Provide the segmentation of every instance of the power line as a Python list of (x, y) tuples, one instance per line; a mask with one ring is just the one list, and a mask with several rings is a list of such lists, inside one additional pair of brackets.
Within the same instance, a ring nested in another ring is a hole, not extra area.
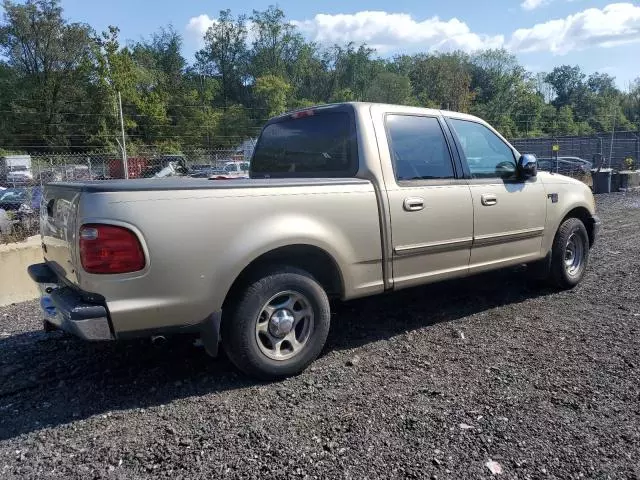
[[(261, 111), (270, 110), (266, 107), (248, 107), (241, 104), (237, 104), (229, 106), (213, 106), (204, 102), (203, 104), (160, 104), (163, 106), (169, 108), (191, 108), (198, 109), (209, 108), (217, 110), (224, 110), (222, 111), (237, 109), (254, 111), (253, 110)], [(115, 103), (111, 102), (87, 101), (69, 101), (65, 100), (62, 104), (81, 105), (89, 105), (98, 106), (113, 107)], [(35, 108), (41, 103), (31, 99), (10, 99), (9, 102), (14, 102), (18, 103), (25, 102), (31, 102), (36, 104)], [(123, 103), (123, 108), (137, 108), (138, 106), (134, 104)]]
[[(143, 124), (137, 125), (134, 127), (130, 127), (130, 129), (143, 128), (174, 128), (197, 129), (214, 129), (219, 128), (219, 126), (193, 125), (160, 124), (148, 124)], [(47, 126), (51, 127), (58, 126), (86, 126), (95, 127), (95, 125), (84, 123), (69, 123), (65, 122), (51, 123), (44, 123), (23, 122), (14, 124), (12, 125), (31, 126)], [(249, 129), (261, 130), (263, 127), (249, 127)], [(266, 122), (269, 119), (265, 119)]]
[[(61, 134), (59, 135), (50, 135), (51, 137), (68, 138), (86, 138), (91, 135), (77, 134)], [(162, 138), (177, 139), (185, 137), (190, 138), (203, 138), (203, 135), (186, 134), (184, 135), (163, 136)], [(240, 138), (248, 138), (244, 135), (211, 135), (211, 139), (229, 138), (233, 139)], [(147, 138), (152, 135), (134, 134), (132, 135), (127, 135), (127, 137), (134, 138)], [(33, 137), (38, 136), (31, 134), (15, 134), (11, 137)], [(111, 135), (100, 135), (105, 138), (115, 137), (115, 134)]]

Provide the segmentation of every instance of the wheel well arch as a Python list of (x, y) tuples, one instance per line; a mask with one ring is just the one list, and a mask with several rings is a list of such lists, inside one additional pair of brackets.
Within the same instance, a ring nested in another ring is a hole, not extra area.
[(297, 244), (277, 248), (263, 254), (249, 263), (235, 279), (226, 295), (222, 306), (223, 310), (234, 300), (241, 291), (242, 287), (268, 269), (279, 266), (287, 266), (302, 269), (313, 276), (325, 290), (330, 297), (343, 297), (345, 290), (343, 275), (335, 259), (327, 252), (321, 248), (312, 245), (302, 244)]
[(560, 223), (561, 226), (568, 218), (576, 218), (582, 221), (587, 231), (589, 239), (589, 244), (593, 246), (595, 239), (595, 229), (592, 215), (588, 209), (584, 207), (580, 206), (574, 208), (567, 213), (564, 217)]

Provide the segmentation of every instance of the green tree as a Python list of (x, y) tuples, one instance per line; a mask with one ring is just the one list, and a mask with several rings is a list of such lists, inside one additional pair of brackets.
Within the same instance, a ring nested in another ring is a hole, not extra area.
[(293, 94), (294, 98), (301, 99), (308, 99), (313, 102), (320, 103), (328, 100), (331, 94), (330, 74), (323, 60), (318, 46), (313, 43), (304, 43), (299, 48), (296, 59), (290, 64), (289, 81), (294, 90)]
[(578, 133), (578, 129), (574, 121), (574, 117), (572, 108), (568, 105), (564, 105), (558, 109), (557, 114), (557, 121), (555, 131), (556, 135), (574, 135)]
[(632, 128), (640, 130), (640, 77), (630, 83), (628, 91), (623, 97), (622, 104), (623, 111), (626, 117), (635, 123)]
[(247, 36), (246, 17), (242, 15), (234, 18), (230, 10), (224, 10), (220, 12), (218, 20), (209, 28), (204, 37), (205, 47), (195, 54), (200, 71), (204, 74), (215, 77), (220, 79), (221, 91), (224, 107), (231, 102), (241, 100), (243, 80), (246, 76), (248, 53), (246, 46)]
[(254, 10), (250, 19), (252, 23), (253, 34), (255, 38), (253, 42), (251, 54), (251, 75), (256, 78), (267, 75), (274, 75), (289, 79), (295, 69), (294, 64), (304, 43), (303, 37), (292, 24), (287, 21), (284, 12), (276, 6), (270, 5), (265, 11)]
[(474, 95), (471, 89), (471, 78), (468, 57), (462, 53), (454, 53), (450, 54), (426, 55), (422, 54), (402, 59), (403, 65), (397, 69), (401, 71), (407, 71), (415, 94), (423, 106), (450, 109), (465, 112), (469, 111)]
[(553, 86), (556, 96), (552, 103), (558, 107), (569, 105), (573, 103), (577, 95), (581, 93), (585, 88), (584, 81), (585, 75), (581, 70), (579, 66), (562, 65), (553, 69), (547, 76), (545, 81)]
[(344, 88), (333, 93), (330, 99), (330, 103), (351, 102), (356, 100), (355, 92), (348, 88)]
[(227, 148), (236, 146), (245, 139), (253, 136), (257, 133), (247, 112), (246, 108), (243, 105), (238, 104), (225, 108), (216, 129), (214, 133), (213, 144), (214, 148)]
[(370, 84), (365, 93), (365, 100), (368, 101), (395, 104), (408, 104), (412, 103), (411, 93), (411, 86), (409, 78), (403, 75), (391, 72), (382, 72), (373, 79)]
[(586, 83), (589, 90), (593, 93), (597, 95), (605, 95), (618, 94), (619, 92), (615, 84), (615, 78), (605, 73), (595, 72), (589, 76)]
[(79, 103), (86, 100), (86, 87), (90, 79), (89, 60), (91, 51), (92, 31), (88, 25), (77, 23), (68, 23), (62, 17), (62, 10), (58, 0), (28, 0), (23, 4), (4, 0), (4, 21), (0, 26), (0, 51), (20, 88), (20, 93), (14, 97), (12, 109), (15, 116), (27, 122), (26, 129), (17, 128), (15, 134), (21, 136), (21, 141), (36, 144), (49, 145), (74, 143), (77, 139), (72, 127), (80, 112)]
[(275, 75), (266, 75), (257, 79), (254, 88), (254, 94), (260, 105), (264, 110), (268, 117), (273, 117), (285, 113), (292, 88), (283, 78)]
[(384, 62), (374, 60), (372, 57), (375, 51), (365, 45), (361, 45), (356, 49), (354, 43), (350, 43), (343, 47), (337, 45), (333, 47), (325, 53), (325, 63), (330, 72), (330, 77), (329, 84), (331, 85), (330, 96), (333, 96), (334, 92), (342, 91), (348, 89), (353, 92), (355, 100), (363, 100), (372, 79), (385, 70)]
[(117, 110), (118, 101), (118, 94), (120, 94), (125, 116), (125, 127), (129, 133), (135, 135), (134, 139), (142, 139), (138, 129), (140, 117), (135, 107), (141, 103), (141, 94), (147, 91), (139, 86), (145, 70), (138, 67), (133, 56), (128, 48), (121, 48), (119, 41), (119, 28), (110, 25), (109, 29), (94, 39), (93, 55), (97, 80), (93, 88), (94, 114), (100, 121), (98, 130), (91, 143), (114, 147), (119, 143), (120, 127)]

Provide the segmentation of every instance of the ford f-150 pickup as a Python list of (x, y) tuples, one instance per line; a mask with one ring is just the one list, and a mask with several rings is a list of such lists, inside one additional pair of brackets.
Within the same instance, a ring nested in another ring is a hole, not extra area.
[(264, 126), (250, 164), (250, 178), (226, 182), (186, 178), (152, 179), (51, 184), (45, 188), (41, 213), (41, 231), (44, 262), (30, 267), (28, 272), (41, 289), (46, 326), (70, 332), (86, 340), (101, 341), (186, 332), (199, 333), (208, 354), (216, 355), (220, 344), (238, 369), (261, 378), (285, 377), (302, 371), (320, 354), (330, 327), (330, 297), (347, 300), (521, 264), (560, 288), (572, 288), (582, 280), (599, 225), (591, 191), (585, 184), (561, 175), (537, 172), (535, 156), (519, 153), (488, 123), (466, 114), (402, 106), (350, 103), (315, 107), (275, 117)]

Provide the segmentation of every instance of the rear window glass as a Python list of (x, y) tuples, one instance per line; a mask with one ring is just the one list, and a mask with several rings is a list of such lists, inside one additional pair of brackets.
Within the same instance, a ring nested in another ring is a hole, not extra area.
[(303, 176), (324, 177), (340, 177), (356, 175), (357, 167), (357, 154), (354, 125), (351, 116), (346, 112), (324, 112), (298, 118), (291, 118), (268, 125), (263, 131), (255, 150), (251, 165), (252, 176), (289, 177)]

